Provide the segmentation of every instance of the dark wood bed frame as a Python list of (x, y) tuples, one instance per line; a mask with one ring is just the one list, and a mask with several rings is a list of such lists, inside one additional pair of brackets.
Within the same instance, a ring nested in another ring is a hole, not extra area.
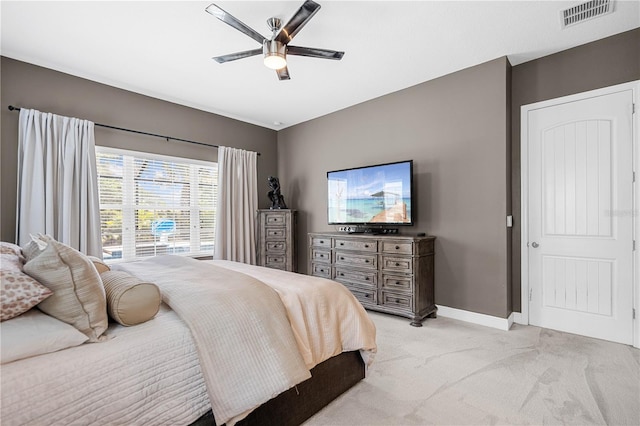
[[(311, 378), (284, 392), (257, 408), (246, 418), (235, 424), (241, 426), (297, 426), (301, 424), (323, 408), (340, 395), (364, 378), (365, 374), (365, 367), (358, 350), (343, 353), (329, 359), (318, 365), (311, 370)], [(216, 426), (212, 411), (210, 411), (194, 422), (191, 426)]]

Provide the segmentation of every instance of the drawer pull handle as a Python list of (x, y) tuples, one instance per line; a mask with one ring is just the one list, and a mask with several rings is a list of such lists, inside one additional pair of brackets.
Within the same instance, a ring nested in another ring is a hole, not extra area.
[(321, 239), (320, 244), (324, 244), (324, 241), (322, 240)]
[(395, 303), (400, 303), (401, 302), (400, 299), (395, 299)]
[(344, 273), (340, 273), (340, 276), (344, 276)]
[(340, 257), (340, 260), (344, 260), (344, 257)]
[(371, 279), (369, 277), (365, 277), (365, 280), (368, 281)]
[(343, 246), (344, 246), (344, 243), (342, 242), (338, 245)]
[(396, 261), (395, 266), (399, 266), (401, 265), (397, 262)]
[(397, 285), (400, 285), (400, 282), (398, 281), (397, 280), (395, 284)]
[(370, 261), (371, 260), (367, 259), (366, 258), (365, 263), (370, 263)]
[(367, 244), (364, 245), (365, 248), (369, 248), (369, 245)]
[(370, 298), (370, 294), (365, 294), (366, 299), (367, 298)]
[(322, 254), (321, 254), (318, 256), (322, 258), (325, 256)]
[(396, 250), (400, 249), (400, 246), (397, 246), (396, 244), (395, 248)]

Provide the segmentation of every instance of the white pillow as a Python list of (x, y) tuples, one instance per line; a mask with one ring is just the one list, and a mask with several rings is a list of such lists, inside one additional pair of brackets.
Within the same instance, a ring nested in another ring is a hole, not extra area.
[(2, 344), (0, 350), (0, 363), (4, 364), (13, 361), (77, 346), (88, 340), (87, 336), (72, 326), (47, 315), (36, 309), (31, 310), (19, 316), (0, 323), (0, 330), (2, 337)]

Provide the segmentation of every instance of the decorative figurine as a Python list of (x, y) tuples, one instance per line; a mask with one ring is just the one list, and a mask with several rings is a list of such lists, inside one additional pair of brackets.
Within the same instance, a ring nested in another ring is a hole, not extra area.
[(281, 196), (279, 179), (277, 177), (269, 176), (268, 179), (268, 184), (271, 189), (268, 193), (268, 196), (272, 203), (270, 209), (287, 209), (283, 196)]

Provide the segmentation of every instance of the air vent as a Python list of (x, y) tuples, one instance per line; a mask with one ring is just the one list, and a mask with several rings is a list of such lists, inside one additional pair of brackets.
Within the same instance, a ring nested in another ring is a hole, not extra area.
[(562, 28), (566, 28), (591, 19), (608, 14), (613, 12), (613, 0), (592, 0), (561, 11), (562, 24)]

